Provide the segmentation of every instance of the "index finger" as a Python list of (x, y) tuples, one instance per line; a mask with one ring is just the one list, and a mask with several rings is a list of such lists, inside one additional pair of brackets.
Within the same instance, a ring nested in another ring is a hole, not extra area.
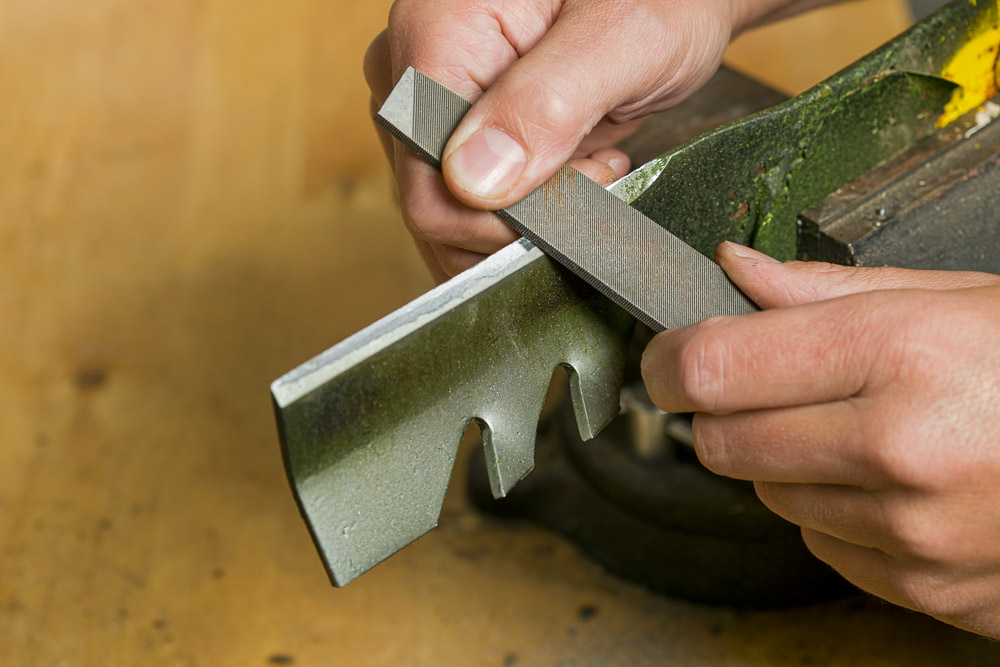
[(488, 87), (530, 47), (547, 26), (538, 23), (528, 10), (520, 12), (524, 21), (504, 22), (504, 11), (467, 0), (447, 0), (429, 3), (416, 0), (396, 0), (389, 12), (388, 41), (394, 82), (411, 66), (472, 102), (476, 101)]
[[(651, 399), (661, 408), (670, 412), (704, 412), (723, 414), (737, 411), (784, 407), (841, 400), (858, 394), (868, 382), (870, 370), (884, 346), (870, 323), (873, 312), (879, 311), (879, 318), (895, 317), (896, 308), (884, 309), (890, 303), (883, 293), (857, 295), (790, 308), (763, 311), (744, 316), (713, 318), (691, 326), (663, 332), (652, 339), (643, 356), (642, 373)], [(880, 330), (893, 329), (892, 323), (883, 321)]]

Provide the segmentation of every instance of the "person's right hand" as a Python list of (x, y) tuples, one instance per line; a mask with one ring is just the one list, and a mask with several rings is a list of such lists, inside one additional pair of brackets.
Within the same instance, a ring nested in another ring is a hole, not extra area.
[(365, 73), (371, 89), (373, 112), (382, 104), (403, 71), (410, 65), (475, 103), (444, 150), (443, 176), (380, 131), (383, 145), (394, 168), (404, 220), (438, 283), (456, 274), (517, 238), (517, 234), (487, 210), (501, 209), (523, 198), (571, 158), (583, 158), (570, 163), (604, 186), (626, 173), (630, 165), (625, 154), (610, 148), (633, 130), (638, 118), (673, 105), (694, 91), (714, 73), (733, 32), (792, 3), (786, 0), (397, 0), (391, 9), (388, 29), (375, 38), (365, 57)]

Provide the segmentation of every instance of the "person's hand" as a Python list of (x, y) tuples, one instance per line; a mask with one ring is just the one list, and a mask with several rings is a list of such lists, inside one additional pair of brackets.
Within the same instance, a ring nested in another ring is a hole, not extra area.
[(761, 500), (776, 513), (799, 526), (808, 549), (859, 587), (892, 602), (987, 636), (1000, 637), (1000, 276), (972, 273), (852, 268), (801, 262), (780, 263), (741, 246), (722, 244), (716, 258), (739, 288), (766, 310), (746, 316), (714, 318), (692, 326), (659, 334), (649, 345), (643, 358), (643, 376), (653, 402), (666, 411), (694, 413), (695, 448), (702, 463), (718, 474), (754, 481)]
[(604, 186), (628, 172), (628, 157), (610, 148), (631, 131), (641, 116), (673, 105), (698, 88), (716, 70), (731, 34), (766, 15), (776, 16), (786, 5), (807, 6), (820, 3), (783, 0), (494, 0), (396, 0), (389, 15), (389, 27), (374, 40), (365, 57), (365, 73), (371, 89), (373, 113), (380, 106), (403, 71), (410, 65), (476, 103), (445, 147), (442, 176), (380, 131), (384, 148), (394, 168), (404, 220), (438, 282), (461, 271), (517, 238), (517, 234), (484, 209), (500, 209), (521, 199), (572, 158), (583, 158), (571, 164)]

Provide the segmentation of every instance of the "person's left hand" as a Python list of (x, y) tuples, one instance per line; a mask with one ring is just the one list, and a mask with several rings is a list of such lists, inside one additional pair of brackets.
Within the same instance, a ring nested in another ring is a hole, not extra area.
[(748, 316), (714, 318), (689, 327), (662, 333), (652, 340), (643, 358), (643, 375), (652, 400), (665, 411), (697, 413), (694, 423), (695, 446), (700, 460), (714, 473), (754, 481), (761, 500), (777, 514), (800, 526), (807, 547), (857, 586), (894, 603), (984, 635), (1000, 637), (1000, 276), (976, 273), (850, 268), (817, 263), (779, 263), (750, 249), (726, 243), (719, 247), (716, 259), (736, 284), (765, 310)]

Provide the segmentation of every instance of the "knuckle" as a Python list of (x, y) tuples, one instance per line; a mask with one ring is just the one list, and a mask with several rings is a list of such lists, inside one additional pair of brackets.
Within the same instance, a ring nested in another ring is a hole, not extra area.
[(713, 412), (721, 406), (724, 392), (724, 377), (730, 364), (729, 351), (722, 337), (713, 328), (719, 318), (712, 318), (698, 324), (695, 334), (682, 344), (678, 352), (678, 372), (681, 391), (699, 411)]
[(483, 252), (493, 252), (517, 238), (516, 234), (488, 212), (473, 211), (453, 202), (442, 201), (440, 197), (432, 192), (418, 188), (411, 188), (399, 194), (404, 223), (414, 238), (423, 241), (470, 249)]
[(419, 240), (434, 243), (446, 243), (450, 241), (450, 228), (447, 222), (438, 217), (430, 217), (415, 215), (404, 214), (404, 221), (412, 236)]
[(445, 240), (449, 236), (450, 226), (446, 217), (439, 214), (433, 200), (424, 193), (414, 189), (408, 189), (400, 191), (400, 200), (404, 222), (413, 236), (421, 241), (436, 242)]
[(831, 267), (827, 273), (837, 273), (837, 283), (846, 290), (855, 289), (859, 283), (867, 292), (871, 292), (888, 289), (893, 289), (899, 285), (901, 270), (883, 267)]
[(416, 239), (433, 243), (456, 244), (460, 241), (460, 225), (456, 221), (456, 214), (445, 204), (440, 199), (434, 188), (424, 187), (401, 188), (399, 194), (404, 224)]
[(961, 272), (956, 275), (956, 278), (962, 281), (962, 287), (995, 287), (1000, 286), (1000, 275), (990, 273), (974, 272)]
[(396, 0), (391, 6), (389, 11), (387, 24), (389, 33), (394, 35), (406, 30), (419, 14), (415, 12), (415, 3), (407, 0)]
[(910, 609), (919, 610), (927, 610), (924, 600), (927, 596), (927, 583), (924, 577), (919, 575), (908, 568), (897, 566), (888, 569), (887, 577), (889, 585), (898, 595), (902, 604)]
[(662, 20), (662, 12), (656, 10), (647, 2), (630, 0), (623, 2), (618, 2), (598, 7), (598, 18), (605, 24), (610, 21), (620, 22), (644, 30), (648, 28), (650, 22), (658, 22)]
[(899, 503), (895, 505), (883, 505), (882, 512), (886, 533), (895, 545), (894, 551), (908, 560), (914, 560), (931, 563), (940, 562), (946, 559), (952, 547), (947, 529), (938, 521), (934, 520), (918, 509), (914, 509), (911, 503)]
[[(513, 68), (505, 76), (504, 87), (506, 102), (495, 100), (494, 108), (501, 121), (500, 125), (511, 130), (515, 136), (519, 136), (536, 156), (562, 154), (575, 147), (596, 123), (596, 119), (589, 116), (591, 105), (583, 104), (577, 99), (579, 90), (587, 90), (586, 83), (569, 71), (557, 81), (545, 81), (538, 72), (531, 71), (527, 68)], [(519, 100), (516, 104), (509, 100)]]
[(640, 364), (640, 372), (650, 398), (654, 404), (662, 409), (667, 410), (668, 397), (665, 384), (662, 380), (663, 376), (662, 370), (669, 355), (664, 353), (663, 337), (654, 337), (642, 353)]
[(934, 465), (928, 458), (926, 448), (916, 440), (919, 436), (911, 437), (911, 433), (920, 433), (919, 424), (914, 428), (901, 426), (893, 423), (887, 423), (880, 427), (879, 431), (866, 438), (865, 446), (862, 450), (868, 468), (874, 472), (877, 479), (889, 482), (892, 486), (906, 490), (922, 489), (927, 490), (938, 488), (949, 472), (946, 466)]
[(710, 471), (718, 475), (726, 476), (731, 472), (730, 459), (728, 452), (724, 429), (720, 428), (720, 422), (709, 415), (702, 414), (695, 417), (692, 426), (692, 431), (695, 450), (701, 464)]
[(387, 31), (383, 31), (372, 41), (366, 50), (363, 60), (363, 72), (369, 89), (374, 91), (386, 73), (381, 71), (384, 63), (388, 62), (385, 53), (387, 46)]
[(437, 251), (438, 260), (443, 271), (450, 277), (456, 276), (471, 265), (470, 254), (450, 246), (441, 246)]
[(801, 271), (814, 279), (803, 283), (803, 288), (807, 294), (807, 298), (814, 301), (834, 295), (849, 293), (852, 278), (859, 269), (823, 262), (811, 262), (793, 261), (785, 264), (789, 269)]
[(754, 486), (757, 496), (766, 507), (780, 516), (785, 516), (784, 508), (788, 505), (786, 501), (787, 495), (787, 485), (774, 482), (755, 482)]
[(877, 432), (866, 434), (865, 441), (865, 446), (861, 449), (860, 453), (867, 467), (874, 471), (880, 479), (885, 479), (895, 482), (899, 481), (896, 477), (896, 467), (899, 456), (894, 442), (896, 435), (891, 433), (887, 434), (882, 430)]
[(904, 606), (942, 620), (964, 618), (976, 604), (975, 595), (964, 595), (949, 577), (940, 575), (934, 568), (918, 567), (908, 567), (904, 565), (889, 569), (889, 585), (895, 590)]
[(615, 181), (617, 177), (616, 173), (612, 167), (607, 163), (601, 160), (592, 158), (572, 160), (569, 165), (591, 180), (601, 185), (607, 185)]
[(639, 101), (624, 104), (610, 111), (606, 116), (607, 119), (616, 124), (624, 124), (628, 122), (644, 116), (649, 112), (649, 101), (645, 98)]
[(922, 470), (911, 462), (912, 452), (901, 451), (903, 447), (898, 444), (898, 435), (891, 433), (887, 434), (883, 432), (869, 438), (864, 450), (869, 467), (874, 470), (879, 477), (900, 486), (907, 487), (918, 485), (924, 474)]

